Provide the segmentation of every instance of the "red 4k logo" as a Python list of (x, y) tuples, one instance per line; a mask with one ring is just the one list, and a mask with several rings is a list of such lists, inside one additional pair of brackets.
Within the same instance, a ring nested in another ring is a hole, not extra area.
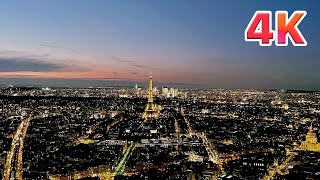
[(289, 38), (294, 46), (307, 46), (307, 42), (302, 34), (299, 29), (298, 26), (307, 14), (307, 11), (295, 11), (288, 20), (288, 11), (276, 11), (275, 16), (275, 30), (272, 30), (272, 11), (256, 11), (250, 22), (247, 27), (244, 34), (246, 41), (258, 41), (261, 46), (271, 46), (273, 41), (275, 41), (276, 46), (288, 46), (288, 40)]

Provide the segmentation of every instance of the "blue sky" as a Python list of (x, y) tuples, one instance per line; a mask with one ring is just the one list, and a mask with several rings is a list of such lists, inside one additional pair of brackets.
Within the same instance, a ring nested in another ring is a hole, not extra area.
[[(160, 82), (194, 84), (202, 87), (225, 88), (278, 88), (301, 89), (320, 89), (319, 57), (320, 37), (320, 1), (278, 1), (272, 0), (266, 1), (205, 0), (201, 1), (189, 0), (166, 0), (158, 1), (138, 0), (134, 1), (126, 0), (121, 1), (117, 0), (30, 0), (26, 1), (10, 0), (5, 0), (0, 7), (0, 77), (4, 78), (60, 79), (74, 79), (136, 81), (140, 82), (146, 80), (150, 71), (154, 74), (155, 80)], [(289, 43), (289, 47), (259, 47), (257, 43), (245, 42), (243, 36), (245, 28), (256, 10), (287, 10), (290, 14), (295, 10), (306, 10), (308, 14), (299, 27), (308, 43), (308, 47), (294, 47)]]

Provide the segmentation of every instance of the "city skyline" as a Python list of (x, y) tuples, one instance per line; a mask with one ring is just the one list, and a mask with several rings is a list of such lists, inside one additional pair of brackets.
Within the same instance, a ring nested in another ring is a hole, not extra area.
[[(57, 1), (43, 2), (34, 0), (29, 2), (11, 1), (5, 1), (0, 8), (0, 20), (2, 29), (0, 31), (0, 84), (45, 85), (54, 84), (58, 86), (66, 84), (73, 86), (91, 86), (108, 86), (112, 84), (133, 84), (137, 82), (146, 82), (149, 72), (154, 73), (155, 81), (164, 84), (181, 84), (192, 87), (221, 88), (231, 89), (240, 88), (267, 89), (297, 89), (320, 90), (320, 75), (317, 68), (320, 64), (318, 60), (320, 54), (317, 48), (320, 44), (318, 28), (320, 27), (318, 10), (319, 2), (298, 2), (293, 4), (288, 1), (277, 2), (267, 1), (228, 5), (219, 1), (205, 1), (201, 3), (193, 1), (165, 1), (157, 2), (139, 1), (135, 2), (103, 1), (76, 1)], [(280, 10), (288, 10), (289, 14), (296, 10), (305, 10), (309, 13), (299, 27), (308, 42), (308, 47), (294, 47), (289, 43), (289, 47), (260, 47), (255, 43), (248, 43), (244, 41), (243, 33), (248, 23), (255, 11), (265, 9), (273, 11)]]
[(183, 180), (204, 179), (212, 180), (239, 179), (259, 179), (263, 180), (280, 179), (319, 179), (319, 155), (320, 151), (318, 118), (320, 114), (319, 104), (320, 92), (311, 92), (240, 90), (212, 90), (163, 88), (158, 90), (152, 88), (152, 77), (149, 81), (149, 89), (116, 87), (112, 88), (23, 88), (1, 87), (0, 130), (0, 173), (3, 180), (16, 179), (49, 179), (53, 180), (74, 179), (110, 180), (115, 179), (179, 179)]

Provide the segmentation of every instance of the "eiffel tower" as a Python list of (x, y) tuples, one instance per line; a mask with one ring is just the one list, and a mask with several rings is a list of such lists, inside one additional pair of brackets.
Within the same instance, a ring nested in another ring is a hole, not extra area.
[(152, 75), (149, 76), (149, 81), (148, 98), (148, 102), (144, 112), (142, 118), (146, 120), (144, 121), (150, 121), (159, 117), (159, 114), (155, 108), (154, 104), (153, 103), (153, 86)]

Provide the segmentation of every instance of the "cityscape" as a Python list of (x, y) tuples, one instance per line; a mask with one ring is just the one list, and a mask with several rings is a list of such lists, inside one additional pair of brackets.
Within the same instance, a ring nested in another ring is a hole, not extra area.
[(15, 179), (134, 179), (289, 179), (318, 179), (320, 175), (319, 167), (320, 143), (316, 140), (319, 136), (320, 92), (309, 91), (267, 90), (263, 91), (253, 90), (193, 89), (179, 89), (171, 87), (153, 87), (153, 78), (150, 74), (148, 87), (138, 87), (82, 88), (44, 88), (1, 86), (1, 138), (0, 171), (4, 180)]
[(0, 180), (320, 180), (320, 50), (320, 1), (300, 1), (284, 0), (280, 1), (258, 0), (246, 1), (206, 0), (13, 0), (1, 0), (0, 10)]

